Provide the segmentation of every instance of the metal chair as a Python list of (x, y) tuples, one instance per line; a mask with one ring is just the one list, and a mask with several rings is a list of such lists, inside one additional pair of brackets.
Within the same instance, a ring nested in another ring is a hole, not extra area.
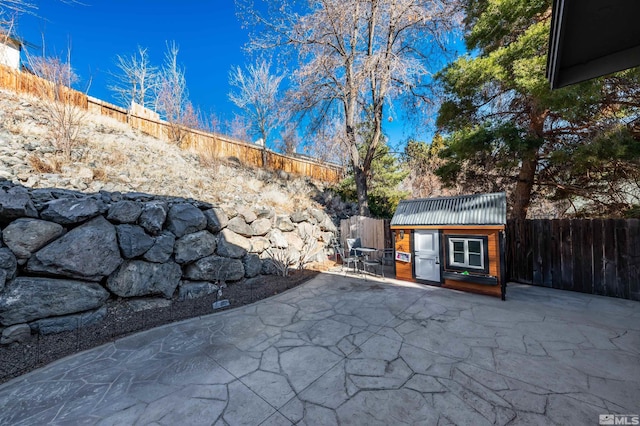
[[(372, 268), (370, 269), (374, 272), (370, 272), (375, 275), (381, 275), (384, 279), (384, 270), (383, 257), (381, 251), (377, 250), (374, 254), (370, 254), (367, 258), (361, 261), (363, 268), (363, 272), (367, 272), (367, 268)], [(379, 274), (376, 274), (375, 270), (379, 270)]]
[(348, 269), (350, 264), (354, 264), (353, 265), (354, 272), (357, 272), (358, 268), (358, 264), (359, 260), (357, 256), (347, 255), (345, 255), (344, 248), (340, 246), (336, 246), (335, 249), (336, 251), (342, 259), (342, 269), (344, 270), (345, 265), (346, 265)]

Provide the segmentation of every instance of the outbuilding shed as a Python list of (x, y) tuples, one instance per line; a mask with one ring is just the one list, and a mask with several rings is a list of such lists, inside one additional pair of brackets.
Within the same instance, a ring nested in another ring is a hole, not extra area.
[(490, 295), (505, 298), (506, 282), (504, 246), (506, 215), (506, 193), (491, 193), (437, 198), (405, 200), (400, 202), (391, 223), (395, 244), (395, 258), (396, 278), (404, 280)]

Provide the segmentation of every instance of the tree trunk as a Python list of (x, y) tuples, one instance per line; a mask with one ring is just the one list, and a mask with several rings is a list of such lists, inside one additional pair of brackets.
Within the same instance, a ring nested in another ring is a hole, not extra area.
[(355, 179), (358, 204), (359, 215), (364, 216), (370, 216), (370, 210), (368, 204), (368, 195), (366, 173), (361, 168), (355, 167), (354, 170), (354, 175)]
[(522, 220), (526, 219), (527, 213), (531, 198), (538, 161), (535, 154), (529, 158), (522, 159), (522, 164), (519, 172), (514, 194), (514, 201), (511, 216), (514, 219), (518, 219)]
[[(264, 144), (261, 151), (262, 161), (262, 166), (265, 170), (267, 167), (267, 155), (266, 146), (266, 142), (262, 142), (264, 143)], [(264, 139), (262, 140), (264, 141)]]

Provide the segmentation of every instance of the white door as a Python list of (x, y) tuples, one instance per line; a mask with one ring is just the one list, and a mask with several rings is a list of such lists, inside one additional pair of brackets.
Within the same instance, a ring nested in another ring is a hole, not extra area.
[(440, 261), (439, 257), (440, 253), (439, 235), (437, 230), (416, 230), (414, 233), (414, 257), (416, 278), (418, 279), (436, 282), (440, 283)]

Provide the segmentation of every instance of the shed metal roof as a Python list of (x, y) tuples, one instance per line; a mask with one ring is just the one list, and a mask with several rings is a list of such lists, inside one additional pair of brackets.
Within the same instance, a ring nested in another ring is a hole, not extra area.
[(449, 225), (506, 225), (506, 193), (502, 193), (479, 194), (437, 198), (405, 200), (400, 202), (391, 222), (391, 226)]

